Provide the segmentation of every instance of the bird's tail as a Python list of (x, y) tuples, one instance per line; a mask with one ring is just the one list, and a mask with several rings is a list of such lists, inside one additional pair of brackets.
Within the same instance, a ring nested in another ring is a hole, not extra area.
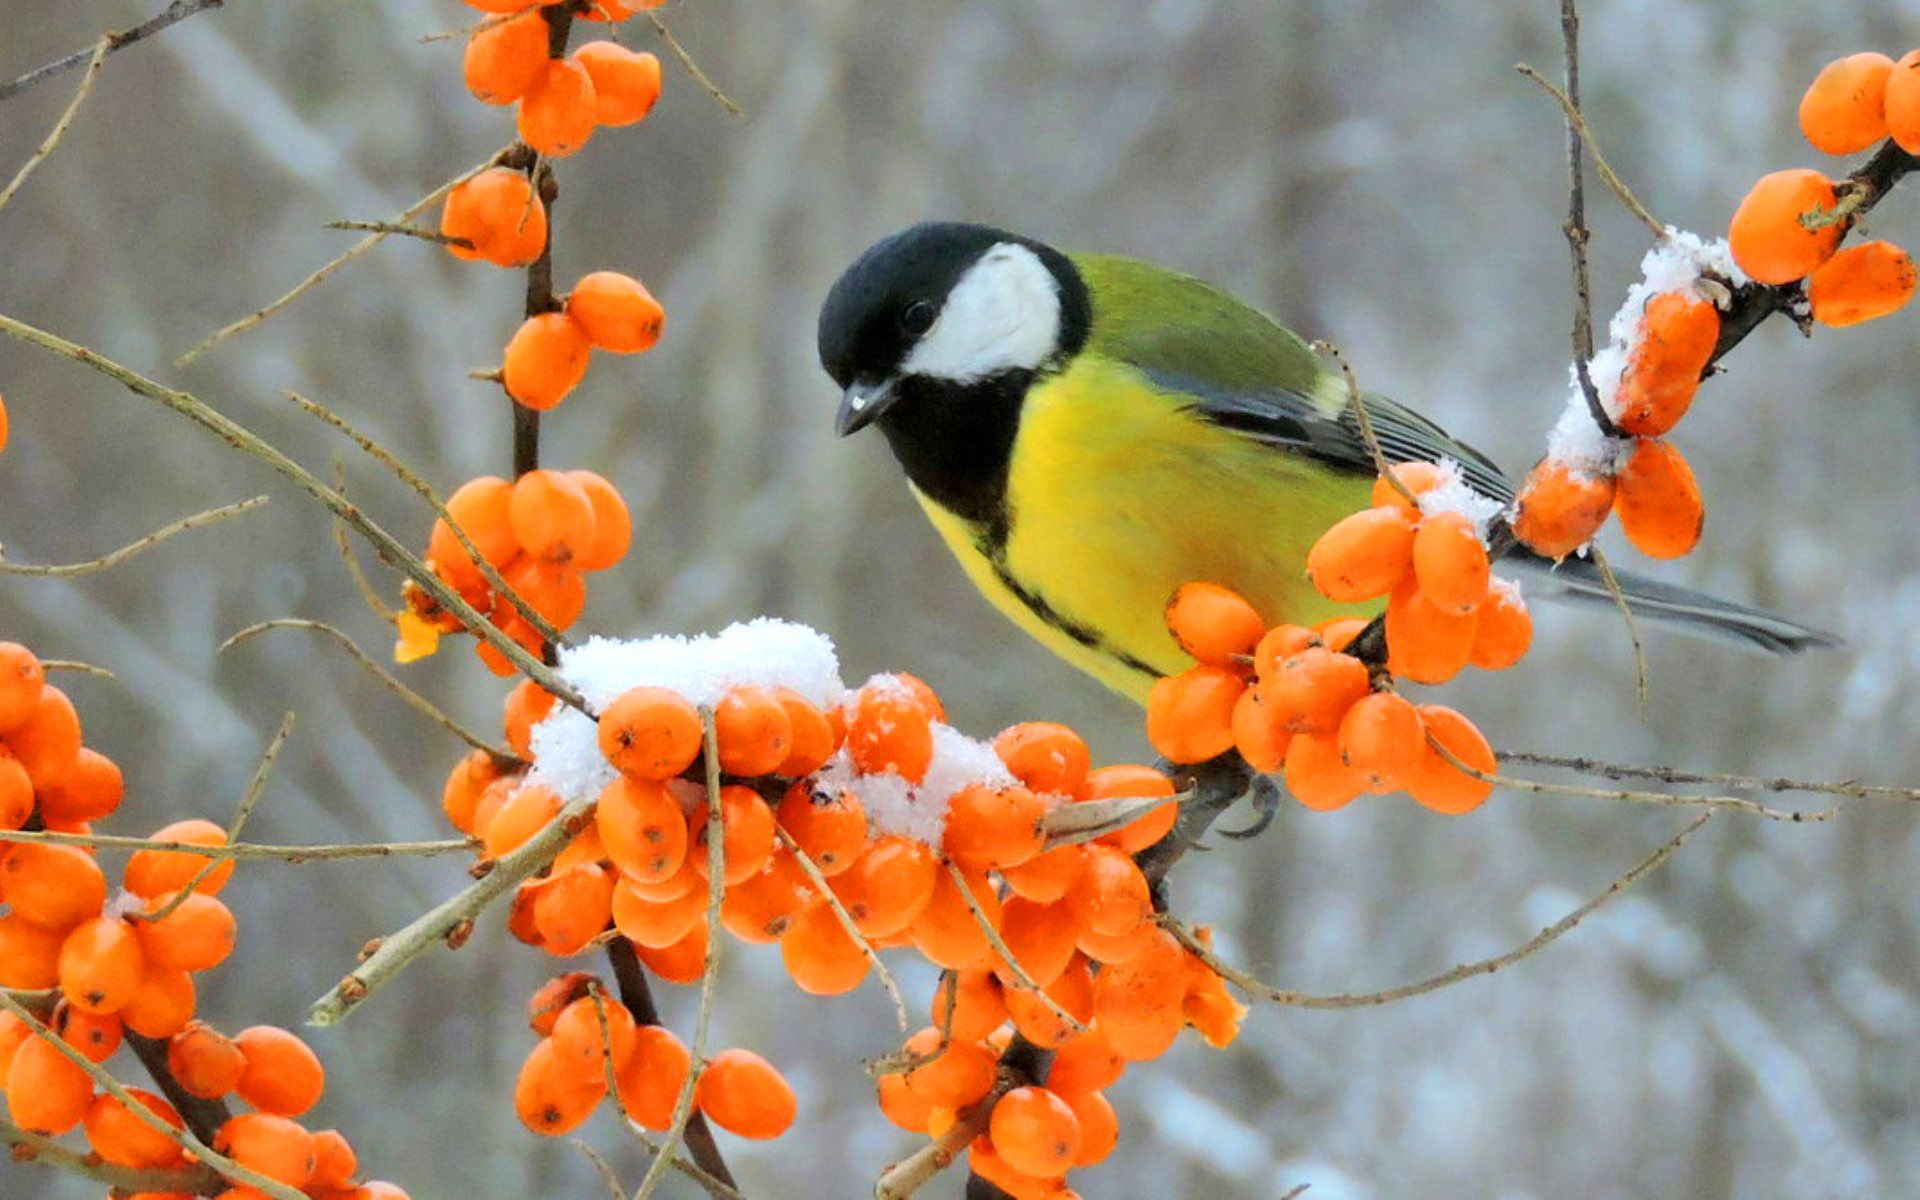
[[(1613, 572), (1634, 616), (1696, 636), (1763, 650), (1776, 655), (1794, 654), (1813, 647), (1833, 647), (1841, 644), (1838, 638), (1767, 611), (1735, 603), (1624, 571)], [(1592, 560), (1571, 557), (1557, 564), (1519, 548), (1502, 559), (1502, 564), (1523, 569), (1535, 595), (1552, 601), (1588, 607), (1616, 608), (1616, 601)]]

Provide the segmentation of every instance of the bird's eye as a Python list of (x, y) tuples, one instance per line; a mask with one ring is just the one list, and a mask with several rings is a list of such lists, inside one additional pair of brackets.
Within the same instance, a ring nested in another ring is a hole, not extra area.
[(934, 307), (928, 300), (920, 299), (908, 304), (902, 311), (899, 318), (900, 327), (909, 335), (918, 336), (925, 333), (932, 327), (935, 317)]

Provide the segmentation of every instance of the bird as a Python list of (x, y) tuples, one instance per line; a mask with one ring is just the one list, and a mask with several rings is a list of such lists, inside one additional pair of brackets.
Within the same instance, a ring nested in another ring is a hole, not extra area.
[[(979, 224), (929, 221), (895, 232), (861, 253), (830, 288), (816, 332), (820, 364), (842, 392), (835, 427), (843, 438), (871, 426), (882, 432), (925, 514), (974, 585), (1012, 621), (1057, 656), (1141, 704), (1156, 681), (1194, 665), (1165, 627), (1165, 605), (1180, 585), (1202, 580), (1238, 591), (1270, 622), (1305, 624), (1366, 611), (1321, 597), (1305, 576), (1308, 550), (1327, 527), (1368, 504), (1377, 462), (1354, 413), (1347, 380), (1298, 335), (1236, 297), (1199, 279), (1125, 257), (1064, 252), (1038, 240)], [(1834, 644), (1832, 637), (1775, 614), (1632, 574), (1615, 573), (1630, 609), (1648, 620), (1778, 654)], [(1369, 393), (1361, 397), (1379, 450), (1389, 462), (1450, 460), (1473, 491), (1506, 506), (1514, 485), (1493, 461), (1402, 403)], [(1577, 604), (1612, 606), (1615, 602), (1594, 562), (1574, 557), (1556, 564), (1518, 546), (1501, 563), (1527, 576), (1536, 594)]]

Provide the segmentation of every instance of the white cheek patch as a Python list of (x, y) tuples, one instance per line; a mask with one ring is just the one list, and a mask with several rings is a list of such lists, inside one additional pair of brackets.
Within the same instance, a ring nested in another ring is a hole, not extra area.
[(1008, 370), (1039, 368), (1056, 350), (1060, 324), (1060, 295), (1055, 278), (1034, 251), (1015, 243), (998, 243), (969, 268), (950, 292), (937, 319), (901, 365), (903, 374), (928, 376), (965, 384)]

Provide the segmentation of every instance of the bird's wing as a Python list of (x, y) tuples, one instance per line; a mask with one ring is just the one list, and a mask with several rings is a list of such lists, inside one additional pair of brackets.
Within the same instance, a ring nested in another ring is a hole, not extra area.
[[(1225, 292), (1199, 280), (1131, 260), (1102, 256), (1075, 257), (1097, 300), (1088, 350), (1135, 366), (1162, 391), (1188, 399), (1190, 408), (1204, 419), (1263, 443), (1300, 452), (1354, 473), (1373, 474), (1374, 464), (1351, 404), (1344, 377), (1327, 369), (1318, 355), (1297, 335)], [(1382, 454), (1391, 462), (1455, 460), (1468, 484), (1484, 495), (1505, 502), (1513, 497), (1513, 486), (1492, 461), (1421, 415), (1386, 397), (1365, 393), (1361, 399)]]

